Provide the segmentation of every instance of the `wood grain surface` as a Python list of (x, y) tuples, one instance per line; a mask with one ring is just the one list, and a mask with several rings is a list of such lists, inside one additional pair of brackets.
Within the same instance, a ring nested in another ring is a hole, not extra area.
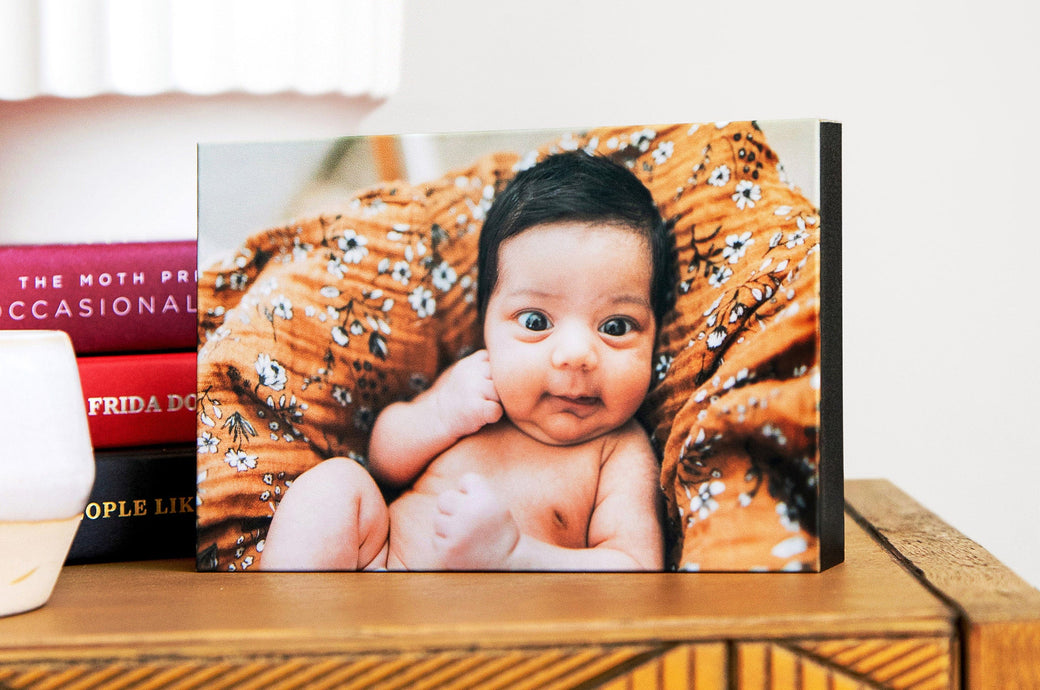
[[(850, 515), (899, 558), (902, 563), (959, 613), (965, 652), (964, 660), (967, 688), (1040, 688), (1040, 592), (1014, 573), (981, 546), (951, 527), (912, 498), (885, 480), (861, 480), (847, 484), (846, 495)], [(1039, 546), (1023, 544), (1023, 548), (1035, 548)]]
[(0, 686), (23, 688), (72, 687), (182, 688), (239, 687), (331, 687), (916, 688), (959, 687), (965, 669), (969, 687), (1037, 687), (1039, 595), (979, 548), (955, 533), (886, 482), (849, 482), (845, 564), (815, 574), (677, 573), (612, 574), (400, 573), (196, 573), (188, 560), (66, 566), (49, 603), (36, 611), (0, 619)]

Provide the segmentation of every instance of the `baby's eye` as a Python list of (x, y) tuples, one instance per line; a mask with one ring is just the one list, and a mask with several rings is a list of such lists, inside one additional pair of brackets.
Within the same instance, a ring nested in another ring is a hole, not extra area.
[(618, 337), (626, 335), (635, 329), (636, 325), (631, 319), (620, 317), (616, 317), (608, 320), (600, 327), (600, 331), (606, 335), (614, 337)]
[(518, 320), (519, 324), (524, 328), (531, 331), (544, 331), (551, 327), (551, 323), (546, 315), (537, 311), (525, 311), (519, 315)]

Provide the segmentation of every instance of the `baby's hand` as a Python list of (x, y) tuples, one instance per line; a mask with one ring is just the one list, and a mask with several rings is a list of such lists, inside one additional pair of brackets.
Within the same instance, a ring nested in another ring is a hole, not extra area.
[(442, 374), (434, 384), (435, 402), (437, 417), (446, 430), (457, 439), (474, 433), (486, 425), (497, 422), (502, 416), (503, 411), (491, 377), (489, 358), (486, 350), (480, 350), (456, 363)]
[(437, 505), (438, 511), (434, 519), (434, 549), (443, 568), (453, 570), (501, 570), (506, 568), (508, 558), (520, 540), (520, 531), (511, 513), (484, 478), (471, 472), (461, 477), (458, 488), (439, 494)]

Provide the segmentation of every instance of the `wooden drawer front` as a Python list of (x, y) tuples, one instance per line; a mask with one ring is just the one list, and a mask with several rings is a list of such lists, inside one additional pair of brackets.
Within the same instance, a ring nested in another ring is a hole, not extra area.
[(734, 668), (734, 685), (742, 690), (793, 688), (832, 688), (839, 690), (858, 688), (891, 688), (921, 690), (934, 690), (959, 687), (954, 647), (947, 638), (876, 638), (815, 641), (801, 640), (778, 642), (744, 643), (737, 646)]
[(604, 645), (524, 648), (297, 655), (280, 657), (122, 657), (69, 660), (41, 659), (0, 661), (0, 686), (19, 688), (69, 687), (214, 688), (552, 688), (603, 687), (611, 690), (655, 688), (670, 690), (722, 690), (733, 687), (748, 690), (799, 688), (896, 688), (933, 689), (955, 687), (955, 670), (950, 641), (943, 639), (883, 639), (726, 643)]
[(562, 688), (612, 686), (617, 687), (726, 688), (726, 644), (713, 644), (668, 646), (657, 644), (613, 646), (581, 646), (400, 652), (392, 651), (338, 655), (297, 655), (281, 657), (100, 658), (71, 661), (49, 659), (0, 661), (0, 687), (31, 688), (83, 687), (156, 688), (365, 688)]

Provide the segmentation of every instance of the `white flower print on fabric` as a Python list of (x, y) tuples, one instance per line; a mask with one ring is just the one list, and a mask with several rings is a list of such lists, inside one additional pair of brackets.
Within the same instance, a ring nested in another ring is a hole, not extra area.
[(713, 266), (709, 278), (709, 284), (713, 287), (722, 287), (729, 279), (733, 274), (733, 270), (726, 266)]
[(655, 163), (658, 165), (665, 163), (672, 156), (674, 149), (674, 143), (670, 141), (660, 142), (657, 148), (655, 148), (651, 155)]
[[(368, 314), (365, 319), (370, 328), (374, 331), (382, 332), (384, 334), (388, 335), (391, 333), (391, 329), (388, 323), (384, 320), (380, 318), (376, 318)], [(361, 333), (363, 328), (359, 322), (355, 320), (355, 321), (351, 326), (352, 331), (357, 331), (357, 335)]]
[(240, 472), (255, 469), (257, 465), (257, 455), (250, 455), (239, 449), (231, 449), (225, 453), (225, 460), (230, 467)]
[(727, 332), (725, 328), (721, 326), (719, 326), (712, 331), (708, 336), (707, 341), (707, 346), (711, 349), (716, 349), (722, 345), (726, 338)]
[(579, 143), (577, 139), (575, 139), (572, 133), (567, 133), (558, 141), (559, 148), (564, 151), (574, 151), (578, 149)]
[(671, 367), (674, 357), (666, 353), (662, 353), (658, 358), (655, 368), (655, 372), (658, 382), (663, 381)]
[(656, 131), (648, 128), (632, 133), (630, 136), (631, 145), (642, 152), (648, 151), (651, 142), (657, 135)]
[(730, 171), (727, 165), (722, 165), (715, 168), (711, 173), (708, 180), (708, 184), (718, 187), (724, 186), (729, 182), (730, 176)]
[(722, 256), (728, 260), (730, 264), (735, 264), (744, 256), (749, 246), (755, 242), (752, 236), (752, 232), (748, 231), (739, 235), (733, 234), (726, 237), (726, 246), (722, 252)]
[(333, 388), (332, 396), (341, 406), (345, 407), (353, 402), (353, 397), (350, 390), (340, 385), (335, 385)]
[(786, 247), (789, 249), (793, 249), (797, 246), (803, 245), (806, 239), (810, 237), (809, 233), (804, 230), (799, 230), (790, 234), (786, 243)]
[(291, 320), (293, 317), (293, 306), (290, 300), (283, 295), (279, 295), (278, 297), (272, 300), (273, 312), (274, 315), (286, 320)]
[(367, 218), (371, 218), (384, 212), (388, 208), (386, 203), (381, 197), (373, 200), (366, 206), (362, 206), (362, 213)]
[(410, 305), (420, 318), (426, 318), (433, 315), (436, 309), (436, 303), (431, 290), (422, 286), (419, 286), (409, 294), (408, 300)]
[(350, 337), (345, 329), (341, 326), (334, 326), (331, 331), (332, 338), (335, 343), (342, 347), (349, 347)]
[(513, 167), (513, 172), (518, 172), (526, 170), (534, 166), (538, 160), (538, 151), (532, 150), (525, 153), (523, 157), (519, 159)]
[[(808, 544), (805, 538), (801, 536), (795, 536), (787, 539), (777, 544), (771, 551), (772, 555), (778, 558), (785, 559), (791, 558), (805, 552), (808, 548)], [(790, 564), (788, 568), (797, 570), (801, 569), (801, 564)]]
[(358, 264), (368, 255), (367, 242), (367, 238), (359, 235), (352, 229), (347, 229), (338, 241), (338, 245), (343, 252), (343, 260), (351, 264)]
[(448, 292), (457, 280), (457, 274), (450, 264), (443, 260), (432, 272), (432, 282), (437, 289), (442, 292)]
[(265, 353), (260, 353), (254, 366), (259, 378), (259, 384), (269, 387), (276, 391), (282, 391), (287, 382), (287, 370), (278, 362)]
[(691, 513), (688, 518), (691, 523), (696, 519), (705, 520), (720, 507), (715, 497), (725, 492), (725, 485), (722, 481), (716, 480), (704, 482), (697, 488), (697, 495), (690, 495), (690, 509)]
[(197, 438), (197, 452), (200, 454), (218, 453), (219, 439), (211, 434), (211, 433), (207, 431)]
[(328, 273), (337, 278), (341, 279), (346, 275), (347, 267), (342, 261), (341, 257), (335, 256), (330, 258), (327, 264), (327, 269)]
[(409, 265), (406, 261), (399, 261), (394, 264), (391, 275), (394, 280), (406, 286), (411, 276), (411, 269)]
[(801, 525), (797, 519), (792, 519), (791, 512), (786, 503), (781, 501), (776, 505), (775, 510), (779, 518), (780, 524), (787, 530), (791, 532), (797, 532), (801, 529)]
[(731, 198), (736, 204), (738, 209), (753, 208), (756, 202), (761, 199), (761, 187), (747, 180), (742, 180), (737, 184), (736, 191)]

